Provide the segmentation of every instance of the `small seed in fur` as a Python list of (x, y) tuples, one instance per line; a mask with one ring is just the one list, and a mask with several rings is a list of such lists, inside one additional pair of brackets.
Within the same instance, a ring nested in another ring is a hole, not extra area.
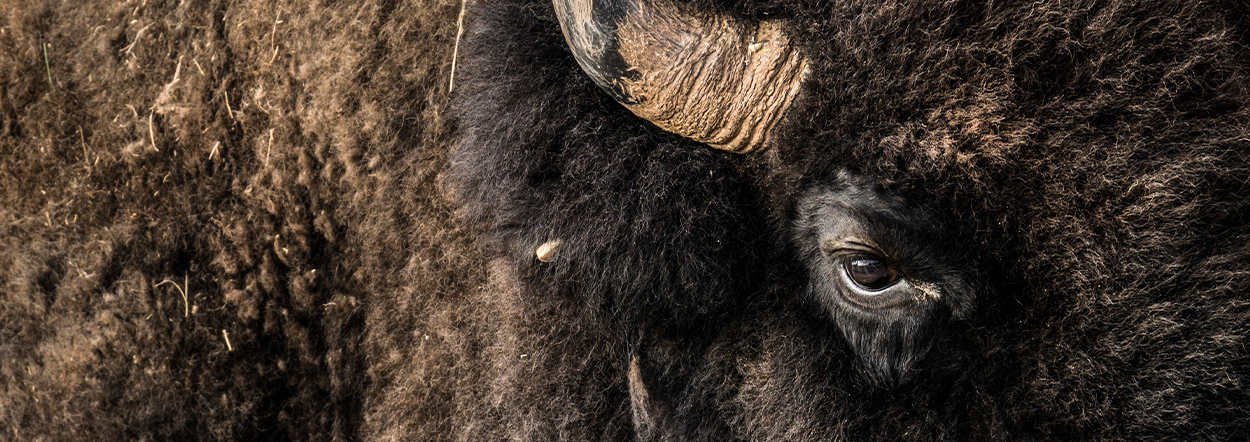
[(558, 239), (554, 240), (548, 241), (539, 246), (536, 251), (536, 258), (542, 262), (551, 262), (554, 258), (556, 252), (562, 243), (562, 241)]

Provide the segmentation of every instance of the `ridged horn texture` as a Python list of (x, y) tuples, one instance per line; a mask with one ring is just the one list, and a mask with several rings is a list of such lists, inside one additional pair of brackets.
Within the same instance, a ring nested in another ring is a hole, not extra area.
[(748, 22), (720, 14), (695, 11), (691, 7), (666, 0), (553, 0), (564, 35), (578, 63), (594, 81), (635, 114), (666, 130), (720, 149), (738, 153), (748, 153), (766, 147), (771, 134), (797, 95), (806, 69), (806, 61), (791, 44), (778, 21)]

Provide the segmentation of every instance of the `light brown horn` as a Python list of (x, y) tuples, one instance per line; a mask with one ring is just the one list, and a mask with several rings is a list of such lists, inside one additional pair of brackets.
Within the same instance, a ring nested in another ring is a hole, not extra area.
[(790, 43), (779, 21), (747, 22), (721, 14), (694, 11), (691, 7), (666, 0), (552, 0), (566, 40), (582, 68), (594, 81), (635, 114), (666, 130), (720, 149), (746, 154), (767, 147), (772, 132), (787, 111), (798, 92), (806, 69), (806, 61)]

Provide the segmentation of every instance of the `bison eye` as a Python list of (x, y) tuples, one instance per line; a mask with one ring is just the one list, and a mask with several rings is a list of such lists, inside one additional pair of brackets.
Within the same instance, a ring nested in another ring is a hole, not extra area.
[(862, 288), (871, 291), (881, 290), (891, 285), (898, 280), (898, 275), (884, 259), (863, 255), (849, 257), (844, 260), (843, 268), (850, 280)]

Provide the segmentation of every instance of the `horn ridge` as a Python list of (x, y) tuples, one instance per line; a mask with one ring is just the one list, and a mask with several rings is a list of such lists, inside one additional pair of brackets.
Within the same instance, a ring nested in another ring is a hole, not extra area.
[(698, 11), (694, 7), (665, 0), (553, 0), (566, 40), (580, 65), (594, 81), (635, 114), (666, 130), (719, 149), (742, 153), (754, 151), (767, 147), (771, 133), (779, 123), (797, 95), (806, 71), (806, 59), (791, 45), (780, 21), (770, 20), (755, 22), (736, 19), (726, 14)]

